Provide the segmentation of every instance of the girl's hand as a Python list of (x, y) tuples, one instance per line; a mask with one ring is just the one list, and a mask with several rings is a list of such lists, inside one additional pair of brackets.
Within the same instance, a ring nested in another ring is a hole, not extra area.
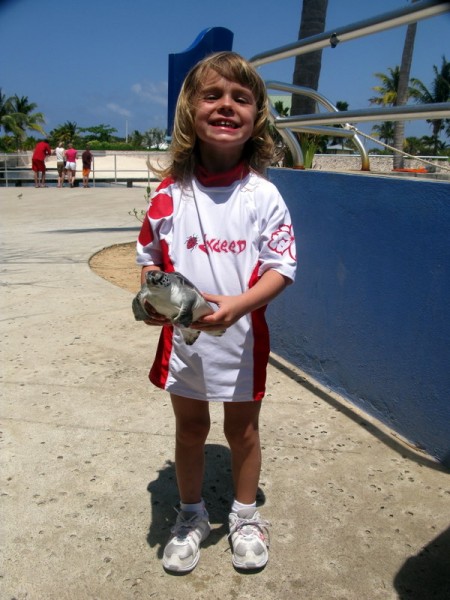
[(228, 328), (238, 321), (246, 312), (242, 304), (242, 296), (228, 296), (203, 293), (203, 296), (207, 302), (218, 305), (218, 309), (214, 314), (208, 315), (193, 323), (191, 326), (202, 331), (208, 331), (219, 330)]
[(255, 285), (240, 295), (234, 296), (216, 295), (205, 293), (202, 294), (206, 301), (218, 305), (218, 309), (214, 314), (203, 317), (198, 321), (192, 324), (192, 326), (202, 331), (224, 329), (228, 328), (238, 321), (241, 317), (266, 305), (280, 293), (290, 282), (290, 280), (274, 270), (268, 270), (261, 277)]

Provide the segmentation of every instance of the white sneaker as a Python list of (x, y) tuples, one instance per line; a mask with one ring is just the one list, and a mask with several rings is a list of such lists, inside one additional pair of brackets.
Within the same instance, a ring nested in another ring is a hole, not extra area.
[(269, 523), (262, 519), (258, 511), (254, 508), (242, 509), (236, 513), (230, 513), (229, 516), (230, 537), (233, 551), (232, 562), (236, 568), (245, 570), (262, 568), (267, 564), (268, 560), (269, 535), (268, 531)]
[(200, 552), (199, 547), (201, 542), (207, 538), (210, 532), (209, 516), (206, 510), (202, 513), (182, 511), (179, 512), (174, 526), (171, 530), (171, 536), (164, 549), (163, 562), (164, 568), (169, 571), (180, 572), (188, 572), (195, 568), (200, 558)]

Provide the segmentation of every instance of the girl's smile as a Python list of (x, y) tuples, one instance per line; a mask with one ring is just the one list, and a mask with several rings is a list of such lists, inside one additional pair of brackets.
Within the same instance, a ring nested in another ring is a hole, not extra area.
[(245, 143), (252, 135), (257, 112), (255, 99), (251, 90), (236, 82), (228, 80), (211, 70), (207, 76), (196, 104), (195, 127), (203, 163), (207, 167), (208, 158), (212, 158), (219, 153), (222, 161), (226, 155), (231, 166), (240, 160)]

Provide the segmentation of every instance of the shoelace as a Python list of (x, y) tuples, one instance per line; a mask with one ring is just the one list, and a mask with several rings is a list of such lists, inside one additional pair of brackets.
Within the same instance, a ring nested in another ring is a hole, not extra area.
[[(181, 537), (183, 538), (190, 534), (195, 527), (197, 520), (201, 519), (201, 514), (195, 514), (188, 519), (184, 519), (183, 521), (176, 522), (174, 526), (171, 529), (171, 533), (177, 537)], [(175, 507), (175, 509), (178, 514), (182, 511), (178, 511)]]
[[(235, 533), (239, 533), (245, 536), (255, 532), (252, 530), (255, 528), (257, 529), (259, 534), (263, 536), (267, 547), (269, 543), (269, 534), (268, 529), (270, 526), (270, 522), (266, 520), (261, 519), (249, 518), (244, 518), (238, 517), (230, 529), (229, 537)], [(248, 532), (248, 533), (242, 530), (248, 526), (252, 531)]]

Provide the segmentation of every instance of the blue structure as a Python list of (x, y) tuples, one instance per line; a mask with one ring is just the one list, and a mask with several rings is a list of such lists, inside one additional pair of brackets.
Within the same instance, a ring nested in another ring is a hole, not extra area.
[(168, 118), (167, 135), (170, 137), (172, 133), (175, 110), (180, 89), (184, 79), (191, 67), (204, 57), (215, 52), (222, 51), (231, 50), (232, 48), (234, 34), (228, 29), (221, 27), (213, 27), (204, 30), (200, 33), (191, 45), (185, 51), (175, 54), (169, 54), (168, 95)]
[(412, 179), (280, 169), (269, 169), (269, 176), (286, 200), (292, 215), (297, 240), (298, 280), (270, 305), (268, 313), (271, 327), (273, 351), (384, 423), (450, 468), (450, 184), (446, 182), (428, 182)]

